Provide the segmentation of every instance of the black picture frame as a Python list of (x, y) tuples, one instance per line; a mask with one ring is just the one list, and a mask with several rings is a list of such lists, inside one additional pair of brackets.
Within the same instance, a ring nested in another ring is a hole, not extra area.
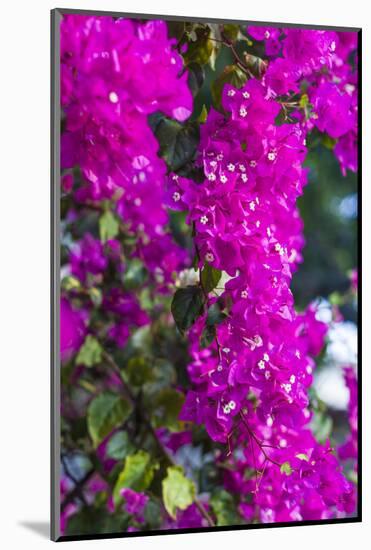
[[(59, 542), (66, 541), (154, 536), (160, 535), (244, 530), (331, 524), (338, 524), (362, 522), (362, 346), (362, 28), (341, 27), (311, 24), (297, 24), (277, 22), (261, 22), (245, 20), (206, 18), (151, 14), (143, 14), (109, 11), (56, 8), (51, 11), (51, 116), (50, 121), (51, 143), (51, 217), (50, 221), (51, 263), (50, 283), (51, 321), (51, 342), (50, 353), (51, 375), (51, 468), (50, 535), (52, 540)], [(59, 348), (60, 312), (59, 306), (60, 294), (60, 113), (60, 22), (64, 14), (74, 14), (119, 17), (125, 17), (133, 19), (217, 23), (322, 30), (358, 32), (358, 71), (359, 76), (358, 99), (358, 187), (358, 274), (358, 409), (359, 413), (358, 424), (358, 494), (357, 515), (353, 517), (335, 519), (313, 520), (244, 525), (130, 532), (120, 533), (95, 534), (70, 536), (60, 534), (60, 507), (59, 488), (61, 468), (60, 461), (60, 366)]]

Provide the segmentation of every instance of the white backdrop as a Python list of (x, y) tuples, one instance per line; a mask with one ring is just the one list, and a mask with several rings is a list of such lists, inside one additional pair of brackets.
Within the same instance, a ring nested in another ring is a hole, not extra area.
[[(81, 0), (57, 6), (50, 0), (19, 0), (2, 4), (0, 35), (1, 80), (0, 89), (0, 133), (2, 160), (0, 171), (0, 227), (1, 251), (0, 285), (0, 367), (1, 371), (0, 424), (0, 545), (8, 550), (15, 548), (39, 549), (54, 544), (48, 540), (49, 498), (49, 153), (49, 9), (56, 7), (68, 7), (226, 18), (363, 27), (364, 55), (364, 75), (363, 98), (365, 123), (370, 120), (370, 23), (365, 0), (339, 1), (270, 0), (251, 2), (204, 0), (188, 0), (184, 2), (138, 0), (134, 3), (116, 0)], [(371, 389), (370, 364), (370, 328), (369, 289), (371, 277), (368, 236), (370, 232), (370, 148), (368, 127), (364, 124), (364, 139), (363, 207), (364, 215), (364, 351), (363, 388), (366, 402), (364, 412), (364, 524), (285, 528), (264, 530), (184, 535), (103, 541), (73, 542), (68, 547), (117, 548), (168, 550), (175, 544), (179, 550), (187, 548), (189, 544), (208, 545), (217, 549), (226, 547), (292, 549), (348, 549), (352, 545), (362, 550), (371, 539), (370, 433), (367, 429), (371, 402), (367, 397)]]

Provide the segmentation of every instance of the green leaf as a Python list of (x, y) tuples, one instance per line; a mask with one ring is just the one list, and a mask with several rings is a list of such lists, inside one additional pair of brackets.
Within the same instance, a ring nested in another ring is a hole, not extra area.
[(179, 330), (182, 334), (193, 325), (196, 320), (201, 314), (203, 310), (203, 304), (204, 304), (202, 291), (200, 287), (196, 286), (186, 286), (188, 287), (177, 289), (173, 298), (171, 306), (172, 315)]
[(172, 388), (165, 388), (156, 395), (153, 400), (153, 411), (151, 417), (152, 422), (155, 428), (164, 427), (168, 428), (171, 431), (181, 431), (181, 425), (178, 419), (180, 412), (184, 402), (184, 394)]
[(281, 465), (280, 470), (282, 474), (285, 473), (287, 475), (291, 475), (292, 471), (292, 470), (291, 466), (289, 462), (285, 462)]
[(210, 504), (213, 511), (216, 517), (218, 526), (233, 525), (240, 523), (240, 518), (237, 511), (235, 502), (232, 495), (223, 489), (219, 489), (214, 491), (210, 499)]
[(220, 280), (222, 275), (222, 271), (216, 269), (206, 262), (201, 272), (201, 282), (203, 287), (206, 292), (211, 292), (218, 284)]
[(305, 93), (300, 97), (299, 106), (301, 109), (305, 109), (309, 104), (309, 98), (307, 94)]
[(154, 376), (153, 367), (149, 363), (144, 357), (134, 357), (129, 360), (124, 372), (125, 376), (130, 384), (134, 386), (141, 387), (146, 383), (154, 381)]
[(102, 301), (102, 293), (100, 289), (95, 287), (92, 287), (88, 289), (89, 295), (93, 303), (96, 307), (99, 307), (101, 305)]
[(213, 341), (216, 335), (216, 327), (213, 325), (206, 325), (201, 335), (200, 340), (200, 345), (202, 349), (203, 349), (209, 346)]
[(125, 462), (124, 468), (119, 475), (114, 488), (113, 495), (115, 506), (117, 506), (122, 500), (120, 493), (121, 489), (127, 487), (139, 492), (146, 490), (151, 483), (154, 475), (154, 472), (158, 467), (157, 463), (152, 463), (150, 455), (146, 452), (141, 450), (135, 454), (127, 456)]
[(118, 235), (119, 231), (119, 223), (112, 212), (110, 210), (106, 210), (99, 219), (99, 226), (100, 238), (102, 242), (106, 242), (106, 241), (114, 238)]
[(203, 68), (200, 64), (196, 63), (190, 63), (188, 66), (188, 85), (194, 97), (198, 94), (204, 82), (205, 77), (205, 73)]
[(107, 455), (112, 458), (116, 460), (121, 460), (134, 451), (134, 447), (129, 440), (127, 432), (119, 431), (111, 437), (107, 446)]
[(190, 122), (183, 125), (158, 113), (149, 117), (149, 122), (159, 143), (160, 149), (159, 154), (165, 161), (170, 171), (177, 171), (193, 160), (196, 154), (199, 138), (199, 131), (198, 124), (194, 122)]
[(76, 358), (76, 364), (80, 364), (89, 367), (93, 366), (100, 363), (103, 351), (103, 349), (97, 339), (91, 335), (87, 335), (83, 344), (80, 349)]
[(310, 424), (310, 427), (316, 439), (320, 443), (325, 443), (329, 437), (332, 431), (333, 425), (333, 421), (331, 417), (324, 412), (317, 410), (315, 413)]
[(94, 506), (88, 506), (83, 508), (69, 518), (67, 524), (65, 535), (92, 535), (92, 526), (95, 533), (99, 534), (119, 532), (126, 530), (127, 524), (127, 517), (122, 513), (116, 516), (108, 512), (106, 506), (98, 508)]
[(205, 105), (205, 103), (202, 108), (201, 112), (197, 119), (198, 122), (201, 123), (205, 123), (207, 119), (208, 113), (207, 109)]
[(184, 476), (183, 469), (178, 466), (172, 466), (167, 469), (167, 476), (162, 483), (163, 499), (165, 507), (169, 515), (174, 519), (176, 519), (176, 513), (177, 509), (184, 510), (191, 505), (195, 497), (195, 486), (193, 481), (191, 481)]
[(309, 456), (304, 453), (299, 453), (295, 455), (297, 459), (303, 460), (307, 462), (309, 462)]
[(188, 44), (188, 48), (186, 52), (183, 56), (187, 65), (194, 62), (203, 65), (207, 63), (213, 51), (214, 46), (213, 42), (209, 39), (210, 33), (210, 28), (208, 27), (199, 26), (198, 28), (194, 28), (189, 35), (190, 41)]
[(157, 529), (161, 526), (163, 519), (163, 514), (162, 509), (159, 503), (154, 500), (150, 500), (147, 504), (144, 510), (144, 517), (146, 525), (151, 529)]
[(135, 258), (128, 262), (125, 272), (123, 276), (123, 283), (126, 289), (131, 290), (137, 289), (144, 284), (148, 277), (148, 272), (141, 260)]
[(331, 293), (328, 298), (331, 304), (332, 305), (336, 306), (340, 306), (344, 304), (344, 296), (343, 296), (337, 291), (335, 291)]
[(238, 25), (232, 24), (224, 24), (223, 27), (222, 35), (226, 38), (231, 42), (235, 42), (237, 39), (239, 35), (240, 29)]
[(247, 75), (236, 65), (227, 65), (219, 77), (215, 79), (211, 86), (211, 92), (213, 100), (214, 105), (217, 109), (221, 110), (221, 103), (222, 93), (224, 85), (228, 83), (237, 88), (242, 87), (245, 83), (247, 79)]
[(249, 70), (256, 78), (260, 79), (264, 73), (267, 67), (267, 62), (262, 59), (263, 58), (246, 53), (245, 52), (244, 59), (245, 63)]
[(61, 284), (62, 288), (68, 291), (71, 290), (75, 290), (81, 288), (81, 284), (79, 280), (76, 277), (72, 276), (67, 276), (62, 279)]
[(222, 311), (219, 302), (216, 302), (209, 307), (207, 317), (207, 325), (212, 326), (216, 325), (222, 322), (227, 316), (227, 314)]
[(324, 146), (330, 150), (333, 150), (337, 142), (337, 140), (331, 137), (327, 134), (323, 134), (322, 137), (322, 142)]
[(94, 445), (96, 448), (100, 442), (116, 428), (123, 424), (131, 414), (132, 408), (131, 404), (125, 399), (115, 394), (108, 392), (104, 392), (92, 400), (89, 405), (87, 415), (88, 429)]

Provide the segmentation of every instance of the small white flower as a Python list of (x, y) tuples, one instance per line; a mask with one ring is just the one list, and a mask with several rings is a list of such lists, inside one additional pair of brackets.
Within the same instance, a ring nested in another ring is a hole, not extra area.
[(209, 179), (207, 180), (214, 181), (216, 180), (216, 176), (215, 173), (211, 173), (209, 174), (208, 174), (207, 178)]
[(267, 29), (267, 31), (265, 31), (264, 35), (265, 39), (269, 39), (270, 35), (270, 33)]
[(181, 198), (181, 196), (179, 192), (174, 192), (172, 197), (175, 202), (178, 202)]
[(265, 379), (268, 380), (271, 378), (271, 373), (268, 371), (266, 371), (265, 374)]
[(234, 164), (230, 163), (227, 167), (230, 172), (234, 172), (235, 171), (235, 167)]
[(276, 243), (275, 246), (275, 251), (280, 252), (281, 250), (281, 245), (278, 243)]
[(248, 99), (250, 96), (249, 92), (245, 91), (242, 93), (242, 94), (245, 99)]
[(248, 292), (247, 290), (243, 290), (242, 292), (241, 290), (241, 296), (244, 300), (245, 299), (248, 297)]
[(246, 170), (246, 169), (245, 165), (241, 164), (239, 164), (239, 169), (241, 172), (245, 172)]
[(296, 378), (295, 375), (291, 375), (289, 381), (290, 379), (290, 383), (292, 384), (295, 383)]
[(287, 393), (290, 393), (292, 387), (291, 384), (287, 383), (285, 384), (281, 384), (281, 388), (285, 390), (284, 391)]
[(219, 364), (217, 368), (217, 371), (220, 372), (224, 369), (223, 368), (222, 365)]
[(239, 112), (240, 116), (243, 117), (243, 118), (247, 116), (247, 111), (245, 107), (243, 106), (241, 106)]
[(174, 181), (178, 181), (179, 177), (177, 174), (173, 174), (172, 177), (172, 178)]
[(204, 225), (208, 222), (208, 217), (205, 215), (204, 215), (200, 218), (200, 222)]
[(251, 211), (255, 211), (256, 206), (254, 201), (252, 201), (249, 203), (249, 207)]
[(227, 178), (223, 173), (220, 177), (221, 184), (222, 183), (224, 184), (228, 181)]
[(227, 404), (223, 406), (223, 411), (225, 414), (229, 414), (230, 412), (230, 408), (229, 404)]
[(242, 181), (245, 183), (248, 181), (248, 177), (244, 172), (241, 176)]
[(279, 443), (279, 444), (281, 448), (285, 448), (287, 445), (287, 440), (283, 438), (282, 438)]
[(268, 153), (268, 158), (270, 161), (274, 161), (275, 160), (277, 155), (276, 154), (274, 151), (272, 151)]
[(207, 262), (213, 262), (215, 258), (214, 259), (214, 255), (210, 252), (208, 252), (207, 254), (206, 252), (205, 258)]
[(349, 83), (344, 86), (345, 91), (350, 95), (354, 92), (355, 88), (355, 86), (351, 84), (350, 85)]
[(298, 350), (295, 351), (295, 356), (300, 359), (301, 357), (300, 351)]
[(217, 158), (218, 162), (219, 161), (223, 160), (224, 156), (224, 155), (225, 154), (222, 153), (218, 154), (216, 158)]
[(210, 162), (210, 166), (215, 167), (217, 166), (217, 162), (214, 160)]
[(252, 168), (256, 167), (257, 164), (255, 160), (251, 160), (249, 164), (251, 168), (252, 166)]
[(269, 361), (270, 358), (268, 354), (266, 353), (264, 353), (263, 357), (264, 361)]
[(230, 348), (226, 347), (225, 347), (221, 350), (225, 353), (228, 354), (230, 352)]
[(255, 344), (257, 347), (261, 347), (263, 345), (263, 341), (260, 335), (255, 335), (253, 339)]
[(259, 228), (261, 224), (261, 223), (258, 219), (256, 222), (256, 227)]
[(258, 366), (260, 370), (264, 370), (265, 368), (265, 362), (262, 360), (261, 359), (258, 363)]
[(235, 94), (236, 93), (235, 90), (231, 89), (229, 90), (228, 90), (227, 94), (228, 96), (233, 97)]
[(112, 90), (109, 94), (109, 98), (110, 102), (115, 104), (118, 103), (119, 99), (117, 93), (113, 91)]
[(236, 404), (235, 401), (231, 400), (228, 405), (230, 406), (228, 407), (232, 410), (234, 410), (236, 408)]

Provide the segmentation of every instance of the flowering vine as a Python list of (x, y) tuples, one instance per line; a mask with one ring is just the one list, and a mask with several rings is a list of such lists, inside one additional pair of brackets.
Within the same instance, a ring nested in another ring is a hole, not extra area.
[[(355, 484), (346, 478), (339, 458), (357, 460), (357, 391), (353, 371), (345, 371), (350, 391), (350, 439), (337, 451), (329, 440), (319, 441), (311, 428), (314, 414), (310, 395), (317, 358), (325, 345), (327, 325), (319, 319), (314, 303), (298, 313), (291, 287), (293, 276), (303, 261), (304, 233), (298, 203), (308, 179), (307, 154), (313, 140), (321, 139), (336, 157), (343, 174), (357, 170), (357, 33), (185, 23), (173, 27), (171, 39), (165, 21), (138, 21), (120, 18), (67, 15), (61, 23), (62, 181), (62, 241), (63, 271), (61, 307), (62, 415), (66, 422), (62, 440), (62, 528), (67, 534), (92, 530), (96, 512), (102, 520), (102, 532), (202, 527), (240, 523), (321, 520), (355, 513)], [(213, 457), (215, 491), (188, 472), (182, 449), (191, 446), (198, 424), (207, 431), (202, 444)], [(196, 113), (198, 97), (204, 86), (204, 64), (214, 68), (220, 48), (226, 48), (233, 61), (211, 84), (213, 106)], [(70, 466), (76, 462), (76, 453), (84, 455), (90, 467), (76, 478)], [(75, 419), (84, 424), (85, 433), (76, 432)]]

